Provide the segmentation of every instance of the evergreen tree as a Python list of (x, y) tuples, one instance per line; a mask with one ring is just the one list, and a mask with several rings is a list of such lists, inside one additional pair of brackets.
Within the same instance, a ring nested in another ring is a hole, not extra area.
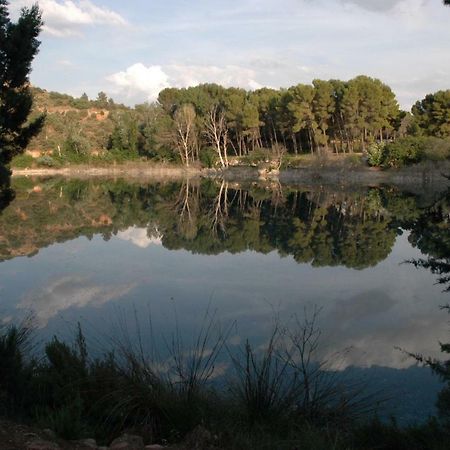
[(40, 43), (37, 39), (42, 26), (41, 13), (37, 5), (27, 8), (23, 8), (17, 23), (13, 23), (9, 17), (7, 8), (8, 2), (4, 0), (0, 0), (0, 164), (8, 164), (14, 156), (23, 152), (32, 137), (36, 135), (42, 127), (45, 117), (41, 115), (33, 120), (29, 120), (32, 107), (32, 95), (29, 84), (29, 74), (31, 70), (31, 64), (38, 51)]
[(425, 98), (415, 104), (412, 109), (412, 113), (418, 125), (426, 135), (441, 137), (446, 137), (450, 136), (450, 90), (440, 91), (433, 94), (426, 95)]

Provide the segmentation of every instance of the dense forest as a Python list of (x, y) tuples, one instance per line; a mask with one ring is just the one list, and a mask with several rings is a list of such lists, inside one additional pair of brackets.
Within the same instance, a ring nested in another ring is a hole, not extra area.
[(168, 88), (160, 92), (157, 102), (140, 104), (132, 108), (117, 104), (101, 91), (96, 100), (89, 100), (86, 94), (77, 99), (69, 96), (34, 88), (35, 115), (46, 112), (46, 123), (42, 132), (28, 146), (28, 156), (18, 157), (13, 166), (27, 166), (32, 162), (31, 155), (35, 156), (40, 164), (50, 166), (73, 162), (118, 161), (133, 159), (142, 159), (183, 164), (187, 166), (200, 163), (205, 166), (226, 166), (260, 156), (279, 161), (284, 157), (306, 154), (322, 155), (333, 154), (365, 153), (370, 165), (398, 166), (426, 159), (447, 159), (450, 154), (450, 90), (440, 91), (428, 95), (413, 106), (411, 113), (400, 110), (395, 95), (390, 88), (379, 80), (364, 76), (359, 76), (346, 82), (337, 80), (314, 80), (311, 85), (300, 84), (287, 89), (278, 90), (266, 88), (250, 91), (238, 88), (227, 88), (214, 84), (205, 84), (184, 89)]

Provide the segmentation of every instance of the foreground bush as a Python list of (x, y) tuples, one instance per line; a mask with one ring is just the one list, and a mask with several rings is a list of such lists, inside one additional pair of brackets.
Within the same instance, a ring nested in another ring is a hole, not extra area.
[[(36, 361), (31, 356), (30, 326), (12, 327), (3, 330), (0, 339), (0, 397), (3, 415), (35, 422), (43, 428), (50, 428), (66, 439), (94, 437), (106, 444), (125, 430), (140, 434), (148, 441), (182, 442), (207, 436), (208, 447), (200, 447), (198, 442), (191, 443), (191, 448), (259, 449), (290, 449), (297, 448), (320, 449), (400, 449), (445, 448), (450, 437), (448, 430), (435, 419), (420, 427), (400, 428), (394, 423), (385, 424), (373, 419), (374, 410), (360, 386), (346, 386), (329, 367), (329, 361), (314, 361), (320, 342), (320, 333), (315, 326), (317, 313), (302, 321), (297, 319), (287, 327), (275, 324), (265, 348), (253, 347), (249, 341), (232, 352), (226, 343), (231, 328), (222, 329), (213, 317), (206, 316), (203, 326), (188, 346), (177, 331), (167, 341), (168, 355), (156, 358), (154, 352), (145, 352), (141, 335), (134, 347), (129, 339), (114, 339), (115, 351), (94, 359), (90, 357), (84, 336), (79, 326), (73, 344), (69, 345), (55, 338), (45, 346), (45, 356)], [(216, 380), (218, 368), (228, 363), (235, 375)], [(200, 433), (199, 427), (210, 431)]]

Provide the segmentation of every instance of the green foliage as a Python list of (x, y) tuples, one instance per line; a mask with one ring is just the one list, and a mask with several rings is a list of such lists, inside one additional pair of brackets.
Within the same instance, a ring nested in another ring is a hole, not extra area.
[(21, 154), (23, 155), (18, 155), (13, 158), (11, 162), (11, 167), (16, 168), (29, 168), (33, 166), (35, 160), (34, 159), (31, 155), (27, 154)]
[(424, 137), (417, 137), (411, 136), (409, 137), (401, 138), (396, 141), (388, 143), (384, 148), (382, 164), (387, 167), (400, 167), (411, 164), (417, 163), (425, 159), (435, 159), (445, 155), (446, 149), (446, 144), (441, 145), (435, 141)]
[(34, 368), (34, 363), (28, 360), (31, 343), (31, 334), (32, 330), (29, 323), (25, 322), (18, 326), (0, 327), (0, 414), (6, 414), (13, 415), (20, 414), (22, 410), (28, 406), (28, 392)]
[(427, 144), (424, 149), (423, 154), (423, 159), (427, 160), (436, 161), (440, 161), (445, 160), (450, 158), (450, 138), (444, 139), (434, 138), (432, 137), (427, 140)]
[[(33, 421), (43, 428), (51, 427), (59, 436), (68, 439), (77, 439), (95, 436), (97, 440), (107, 443), (127, 429), (150, 434), (153, 440), (167, 440), (171, 443), (178, 443), (186, 438), (186, 447), (195, 448), (201, 443), (208, 448), (258, 449), (263, 447), (289, 450), (293, 448), (326, 449), (330, 448), (343, 449), (445, 449), (450, 436), (448, 430), (435, 418), (420, 426), (399, 427), (394, 420), (389, 424), (370, 418), (371, 403), (344, 387), (335, 375), (327, 376), (321, 362), (314, 357), (321, 348), (317, 346), (319, 333), (312, 319), (286, 326), (276, 325), (265, 349), (256, 353), (247, 341), (243, 353), (228, 351), (237, 375), (231, 382), (226, 380), (215, 388), (209, 383), (216, 361), (226, 342), (229, 330), (221, 333), (219, 325), (211, 317), (194, 338), (192, 347), (186, 347), (177, 331), (169, 340), (169, 355), (162, 367), (160, 360), (149, 357), (141, 347), (135, 348), (124, 338), (114, 337), (117, 358), (112, 354), (106, 354), (93, 361), (90, 357), (84, 336), (79, 325), (72, 346), (55, 338), (45, 346), (45, 358), (39, 358), (39, 363), (26, 363), (28, 335), (19, 328), (12, 327), (0, 333), (0, 390), (3, 406), (15, 406), (1, 411), (9, 417), (18, 412), (23, 419)], [(208, 431), (200, 434), (199, 424)]]
[(63, 149), (64, 153), (67, 153), (71, 155), (84, 156), (88, 156), (90, 148), (89, 141), (85, 137), (81, 135), (79, 131), (71, 130), (68, 135), (63, 144)]
[(351, 154), (346, 157), (345, 162), (348, 166), (353, 167), (357, 167), (361, 165), (362, 163), (361, 155), (357, 154)]
[(41, 166), (46, 167), (52, 168), (60, 166), (59, 162), (49, 155), (45, 155), (38, 157), (36, 160), (37, 165)]
[(115, 114), (113, 118), (115, 125), (114, 129), (109, 139), (108, 148), (112, 150), (119, 151), (125, 154), (129, 157), (138, 157), (138, 124), (134, 114), (127, 112)]
[(28, 77), (31, 70), (31, 64), (38, 51), (40, 43), (37, 39), (42, 26), (41, 13), (37, 5), (23, 9), (17, 22), (13, 23), (9, 18), (7, 9), (8, 1), (0, 0), (0, 164), (8, 164), (13, 157), (23, 152), (33, 136), (37, 134), (43, 126), (44, 116), (40, 115), (32, 120), (28, 120), (31, 112), (33, 102)]
[(418, 126), (425, 135), (445, 138), (450, 136), (450, 89), (445, 91), (439, 91), (433, 94), (428, 94), (423, 100), (416, 102), (412, 109), (412, 113)]
[(208, 147), (204, 147), (200, 152), (200, 161), (204, 167), (211, 168), (215, 167), (217, 165), (218, 161), (218, 157), (217, 153), (214, 148)]
[[(56, 154), (65, 162), (97, 161), (97, 157), (90, 156), (103, 154), (106, 148), (115, 156), (98, 157), (104, 161), (131, 160), (141, 157), (164, 162), (200, 163), (209, 167), (215, 163), (209, 147), (213, 146), (216, 152), (217, 139), (211, 137), (211, 125), (217, 125), (220, 116), (221, 133), (218, 140), (222, 157), (250, 157), (242, 161), (256, 165), (265, 149), (283, 146), (288, 154), (295, 155), (310, 153), (321, 155), (335, 153), (367, 152), (370, 166), (398, 167), (425, 159), (438, 160), (444, 158), (447, 150), (435, 141), (418, 150), (414, 145), (403, 142), (399, 148), (393, 145), (394, 140), (408, 135), (419, 138), (423, 136), (444, 137), (448, 135), (449, 112), (447, 90), (431, 94), (413, 107), (413, 115), (400, 111), (394, 94), (390, 88), (379, 80), (364, 76), (359, 76), (348, 81), (332, 80), (314, 80), (311, 85), (299, 84), (288, 89), (277, 90), (265, 88), (250, 92), (235, 88), (225, 88), (211, 83), (182, 89), (172, 88), (161, 91), (157, 103), (136, 105), (134, 110), (116, 104), (102, 91), (93, 102), (85, 95), (78, 99), (65, 95), (34, 89), (37, 107), (49, 110), (46, 131), (32, 141), (31, 147)], [(388, 142), (391, 150), (381, 152), (382, 142)], [(72, 158), (72, 154), (84, 154), (88, 158)], [(219, 111), (212, 119), (211, 113)]]
[(381, 166), (384, 161), (385, 149), (385, 143), (377, 143), (375, 142), (370, 144), (367, 150), (367, 160), (369, 165), (378, 167)]

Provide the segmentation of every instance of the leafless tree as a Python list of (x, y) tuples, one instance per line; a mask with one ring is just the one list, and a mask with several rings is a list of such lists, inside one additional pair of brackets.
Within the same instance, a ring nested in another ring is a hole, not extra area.
[(205, 134), (209, 143), (215, 147), (222, 167), (226, 167), (229, 165), (227, 156), (228, 134), (228, 128), (224, 112), (220, 109), (218, 105), (214, 105), (211, 109), (207, 117)]
[(189, 166), (192, 160), (193, 162), (197, 140), (195, 125), (196, 114), (193, 106), (189, 104), (186, 104), (179, 107), (176, 111), (174, 117), (174, 140), (182, 161), (187, 166)]

